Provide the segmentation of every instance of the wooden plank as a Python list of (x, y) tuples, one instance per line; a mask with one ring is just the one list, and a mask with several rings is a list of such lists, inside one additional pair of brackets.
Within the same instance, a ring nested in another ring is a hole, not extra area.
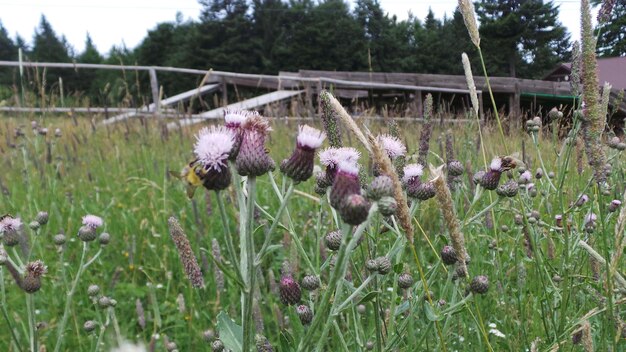
[[(218, 88), (220, 86), (217, 84), (213, 84), (209, 85), (205, 85), (201, 87), (178, 94), (160, 101), (161, 106), (169, 106), (179, 102), (184, 101), (193, 97), (199, 95), (212, 91)], [(106, 125), (115, 123), (137, 115), (137, 114), (142, 113), (151, 112), (155, 110), (155, 104), (153, 103), (147, 106), (115, 116), (102, 122), (103, 125)]]
[(261, 107), (271, 103), (290, 98), (303, 93), (304, 90), (293, 91), (281, 90), (262, 95), (223, 107), (217, 108), (203, 113), (194, 118), (181, 120), (176, 122), (170, 123), (167, 126), (168, 129), (172, 129), (185, 126), (189, 126), (210, 119), (218, 119), (223, 117), (225, 109), (233, 110), (244, 109), (246, 110)]

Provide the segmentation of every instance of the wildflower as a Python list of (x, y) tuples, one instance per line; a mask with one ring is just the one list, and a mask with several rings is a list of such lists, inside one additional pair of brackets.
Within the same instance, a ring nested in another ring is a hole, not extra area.
[(524, 170), (520, 176), (518, 183), (521, 184), (527, 184), (531, 181), (532, 177), (532, 176), (529, 170)]
[(320, 281), (318, 277), (314, 275), (306, 275), (302, 280), (302, 288), (303, 288), (309, 291), (312, 291), (320, 287)]
[(279, 297), (282, 303), (286, 305), (292, 305), (296, 304), (300, 301), (301, 295), (301, 290), (299, 285), (297, 281), (290, 275), (282, 275), (279, 285)]
[(338, 250), (340, 247), (342, 240), (342, 235), (341, 231), (334, 231), (327, 234), (324, 239), (326, 245), (328, 249), (333, 250)]
[(370, 200), (378, 200), (386, 196), (393, 196), (393, 184), (391, 178), (385, 175), (375, 177), (370, 184), (367, 190), (367, 195)]
[(201, 271), (196, 258), (193, 252), (189, 242), (178, 221), (175, 217), (170, 217), (168, 220), (170, 234), (179, 254), (181, 262), (188, 277), (194, 287), (198, 288), (204, 286), (204, 282)]
[(413, 285), (414, 281), (413, 277), (408, 273), (404, 273), (398, 276), (398, 286), (402, 289), (407, 289), (411, 287)]
[(589, 196), (585, 194), (582, 194), (577, 201), (575, 205), (579, 207), (581, 207), (589, 201)]
[(87, 215), (82, 218), (82, 224), (93, 229), (103, 226), (103, 219), (95, 215)]
[(297, 137), (297, 141), (296, 148), (289, 159), (285, 159), (281, 164), (280, 168), (283, 173), (297, 182), (304, 181), (311, 177), (313, 173), (315, 150), (321, 146), (326, 137), (324, 133), (307, 125), (303, 125), (299, 127), (299, 133)]
[(340, 216), (345, 223), (355, 226), (360, 224), (367, 219), (370, 207), (370, 203), (361, 195), (357, 193), (352, 193), (347, 196), (342, 202), (338, 208)]
[(421, 200), (426, 200), (434, 197), (435, 193), (433, 185), (430, 182), (422, 183), (420, 179), (423, 173), (423, 169), (422, 165), (418, 164), (410, 164), (404, 167), (404, 173), (403, 182), (406, 188), (407, 196), (413, 198)]
[(265, 140), (270, 130), (269, 124), (267, 120), (258, 114), (250, 117), (241, 125), (242, 131), (242, 140), (240, 148), (236, 158), (236, 166), (240, 175), (245, 176), (260, 176), (275, 168), (275, 163), (270, 157), (268, 152), (265, 148)]
[(310, 308), (306, 305), (300, 305), (296, 307), (296, 312), (300, 320), (303, 325), (306, 325), (310, 324), (313, 318), (313, 314)]
[(338, 166), (341, 161), (344, 161), (350, 164), (356, 165), (359, 158), (360, 154), (356, 149), (349, 147), (343, 147), (341, 148), (328, 148), (319, 153), (319, 156), (321, 164), (326, 167), (325, 174), (328, 183), (332, 185), (334, 181)]
[(233, 135), (233, 145), (229, 155), (230, 160), (235, 160), (240, 148), (242, 140), (243, 134), (241, 126), (247, 121), (250, 117), (259, 115), (256, 111), (240, 110), (236, 110), (224, 109), (224, 117), (225, 127), (231, 131)]
[(596, 214), (592, 213), (588, 213), (587, 215), (586, 213), (583, 223), (583, 225), (587, 231), (591, 232), (595, 229), (597, 217)]
[(616, 200), (612, 200), (610, 204), (608, 206), (608, 211), (610, 212), (614, 212), (621, 206), (621, 202), (622, 201), (614, 199)]
[(235, 140), (233, 132), (227, 128), (222, 126), (211, 126), (211, 128), (206, 127), (200, 130), (196, 138), (196, 142), (194, 146), (194, 153), (197, 160), (193, 163), (200, 168), (193, 168), (187, 172), (195, 172), (202, 181), (203, 186), (209, 190), (221, 190), (227, 188), (231, 180), (231, 175), (227, 164), (227, 160), (234, 146)]
[(398, 138), (391, 135), (383, 134), (378, 136), (377, 140), (389, 157), (392, 160), (398, 157), (406, 155), (406, 148), (403, 144)]
[(14, 246), (19, 243), (21, 234), (20, 233), (22, 227), (22, 223), (20, 218), (14, 218), (9, 215), (3, 217), (0, 221), (0, 231), (3, 235), (3, 240), (5, 245), (10, 246)]
[(481, 275), (477, 275), (479, 276), (474, 277), (471, 282), (470, 285), (470, 291), (477, 294), (484, 294), (488, 291), (489, 287), (489, 281), (487, 276)]
[(331, 206), (337, 210), (348, 196), (354, 194), (360, 194), (360, 184), (358, 176), (358, 165), (345, 159), (340, 161), (337, 167), (337, 170), (329, 197)]
[(33, 293), (38, 291), (41, 287), (41, 277), (47, 272), (47, 268), (41, 260), (35, 260), (37, 261), (31, 262), (26, 265), (24, 277), (21, 283), (21, 288), (28, 293)]
[(505, 167), (503, 163), (503, 158), (497, 157), (492, 160), (489, 169), (484, 175), (480, 181), (480, 185), (486, 189), (491, 190), (495, 190), (498, 186), (502, 172), (506, 171)]

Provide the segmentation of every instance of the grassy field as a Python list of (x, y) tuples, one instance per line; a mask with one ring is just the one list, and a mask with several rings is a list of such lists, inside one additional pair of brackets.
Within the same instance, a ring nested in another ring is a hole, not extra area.
[[(230, 263), (223, 262), (222, 271), (214, 264), (214, 239), (224, 255), (226, 230), (221, 222), (215, 193), (198, 189), (193, 200), (187, 199), (182, 181), (170, 176), (167, 170), (179, 170), (191, 159), (195, 133), (198, 129), (167, 132), (160, 123), (144, 118), (103, 128), (97, 117), (3, 116), (0, 123), (0, 211), (21, 218), (30, 237), (31, 255), (22, 261), (41, 259), (48, 268), (38, 292), (26, 295), (16, 284), (5, 268), (0, 266), (0, 298), (6, 314), (0, 321), (0, 351), (28, 351), (33, 329), (38, 343), (51, 351), (56, 347), (67, 298), (80, 266), (83, 243), (76, 236), (82, 217), (90, 213), (101, 217), (112, 241), (104, 247), (93, 241), (87, 247), (86, 261), (102, 252), (81, 274), (73, 296), (60, 350), (107, 350), (122, 340), (139, 341), (160, 352), (176, 345), (179, 351), (211, 350), (210, 331), (222, 331), (228, 324), (221, 311), (241, 325), (240, 295)], [(612, 168), (608, 190), (595, 187), (580, 147), (570, 139), (558, 140), (548, 127), (538, 133), (538, 149), (527, 132), (515, 129), (506, 138), (506, 149), (527, 164), (534, 176), (536, 169), (545, 166), (541, 179), (532, 178), (538, 194), (534, 197), (524, 190), (512, 198), (504, 198), (474, 185), (466, 172), (452, 195), (470, 259), (468, 280), (453, 280), (453, 267), (442, 264), (439, 251), (450, 241), (437, 199), (414, 203), (415, 254), (400, 231), (377, 214), (372, 220), (362, 243), (351, 253), (345, 292), (353, 292), (370, 276), (364, 265), (367, 259), (388, 254), (394, 267), (390, 274), (378, 275), (353, 297), (328, 328), (323, 350), (475, 351), (582, 350), (591, 343), (600, 351), (625, 351), (624, 326), (626, 297), (615, 277), (624, 272), (624, 259), (610, 260), (622, 252), (617, 243), (624, 233), (615, 228), (620, 213), (606, 210), (612, 199), (624, 200), (624, 155), (607, 148)], [(279, 351), (292, 351), (309, 331), (300, 322), (294, 307), (281, 304), (276, 288), (283, 262), (288, 260), (298, 281), (313, 268), (320, 276), (324, 289), (333, 255), (321, 245), (327, 232), (337, 230), (330, 207), (314, 193), (314, 179), (297, 185), (282, 222), (271, 236), (272, 252), (264, 258), (258, 272), (254, 318), (256, 329)], [(495, 128), (483, 128), (485, 153), (483, 158), (476, 124), (457, 124), (435, 127), (430, 144), (429, 163), (437, 166), (445, 163), (445, 131), (451, 127), (456, 158), (475, 172), (506, 151)], [(203, 269), (205, 288), (193, 288), (184, 271), (168, 229), (168, 217), (177, 216)], [(279, 190), (275, 190), (268, 175), (258, 178), (258, 206), (255, 225), (267, 230), (281, 203), (276, 192), (284, 194), (286, 179), (276, 170), (273, 174)], [(277, 165), (293, 151), (298, 121), (274, 121), (268, 148)], [(415, 161), (422, 125), (402, 120), (398, 128), (408, 148), (409, 160)], [(238, 209), (233, 186), (223, 194), (231, 233), (237, 232)], [(487, 294), (467, 294), (470, 280), (479, 274), (490, 278)], [(33, 232), (27, 227), (40, 210), (49, 212), (49, 222)], [(582, 239), (611, 263), (599, 265), (579, 243)], [(302, 302), (318, 307), (323, 290), (303, 293)], [(408, 290), (398, 288), (398, 277), (405, 272), (412, 276), (415, 282)], [(362, 120), (375, 133), (387, 133), (387, 123)], [(116, 306), (103, 308), (98, 301), (102, 295), (116, 300)], [(598, 216), (593, 231), (585, 225), (585, 217), (592, 212)], [(31, 128), (31, 119), (49, 130), (44, 137)], [(344, 129), (344, 143), (359, 147), (356, 138)], [(65, 246), (56, 245), (52, 239), (61, 232), (68, 237)], [(94, 332), (86, 332), (83, 326), (89, 319), (97, 322)], [(94, 298), (86, 292), (93, 283), (101, 289)], [(366, 154), (360, 159), (364, 169), (371, 170), (371, 162)], [(20, 249), (5, 247), (9, 255), (15, 258)], [(574, 346), (572, 336), (582, 337), (583, 343)], [(21, 126), (25, 136), (15, 137), (15, 129)], [(322, 129), (319, 120), (305, 122)], [(589, 201), (576, 204), (584, 193)], [(563, 227), (554, 219), (562, 214)], [(520, 176), (515, 169), (510, 175), (516, 179)]]

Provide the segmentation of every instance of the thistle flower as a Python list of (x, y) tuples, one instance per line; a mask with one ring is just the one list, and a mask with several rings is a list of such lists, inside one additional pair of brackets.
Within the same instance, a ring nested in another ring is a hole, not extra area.
[(456, 252), (452, 246), (447, 245), (442, 248), (442, 249), (440, 253), (441, 258), (444, 264), (448, 265), (452, 265), (456, 263), (457, 261), (457, 257)]
[(480, 181), (481, 186), (489, 190), (495, 190), (498, 186), (503, 168), (503, 160), (499, 157), (497, 157), (492, 160), (489, 169), (484, 175)]
[(398, 138), (391, 135), (386, 134), (382, 134), (377, 137), (378, 143), (380, 144), (391, 160), (393, 160), (398, 157), (406, 155), (406, 148), (402, 142)]
[(309, 306), (305, 305), (300, 305), (296, 307), (296, 312), (302, 324), (302, 325), (306, 325), (310, 324), (313, 318), (313, 314)]
[(285, 159), (281, 164), (280, 168), (283, 173), (297, 182), (305, 181), (312, 176), (313, 173), (315, 150), (321, 146), (326, 137), (324, 133), (314, 128), (307, 125), (303, 125), (299, 127), (299, 133), (297, 137), (297, 141), (296, 148), (289, 159)]
[(270, 157), (268, 152), (265, 148), (265, 140), (270, 130), (268, 121), (260, 115), (252, 115), (241, 125), (242, 131), (242, 141), (240, 149), (236, 159), (236, 166), (240, 175), (245, 176), (260, 176), (275, 168), (275, 163)]
[(612, 200), (611, 202), (608, 206), (608, 211), (611, 212), (615, 212), (621, 205), (622, 204), (620, 200), (614, 199), (616, 200)]
[(413, 285), (414, 281), (413, 277), (408, 273), (402, 273), (398, 278), (398, 286), (402, 289), (407, 289), (411, 287)]
[(224, 109), (224, 118), (225, 126), (232, 132), (233, 136), (233, 145), (229, 155), (230, 160), (234, 160), (239, 152), (242, 140), (242, 131), (241, 126), (251, 117), (259, 115), (256, 111), (240, 110), (236, 110)]
[(282, 276), (279, 285), (279, 297), (282, 303), (286, 305), (292, 305), (296, 304), (300, 301), (301, 297), (301, 291), (300, 287), (298, 283), (291, 275), (287, 274)]
[(178, 251), (180, 259), (186, 274), (194, 287), (199, 288), (204, 286), (204, 282), (201, 271), (188, 239), (178, 221), (175, 217), (170, 217), (168, 220), (169, 231), (173, 241)]
[(466, 0), (459, 0), (458, 3), (459, 9), (463, 17), (464, 22), (469, 34), (471, 40), (474, 45), (478, 48), (480, 48), (480, 37), (476, 20), (474, 6), (472, 1)]
[(89, 215), (91, 214), (84, 216), (82, 219), (82, 223), (83, 225), (95, 230), (103, 225), (103, 219), (95, 215)]
[(356, 149), (349, 147), (343, 147), (341, 148), (328, 148), (324, 150), (319, 153), (320, 163), (326, 167), (325, 173), (327, 181), (331, 186), (334, 181), (338, 166), (341, 161), (344, 161), (350, 164), (356, 165), (359, 158), (360, 154)]
[(25, 273), (23, 279), (21, 283), (21, 287), (25, 292), (29, 293), (33, 293), (38, 291), (41, 287), (41, 277), (47, 272), (47, 268), (41, 260), (37, 260), (27, 264), (25, 269)]
[(337, 210), (348, 196), (354, 194), (360, 194), (360, 184), (358, 176), (358, 164), (350, 162), (346, 160), (341, 160), (337, 167), (337, 171), (329, 197), (331, 206)]
[(196, 172), (197, 176), (201, 179), (204, 187), (209, 190), (221, 190), (227, 188), (231, 180), (231, 174), (227, 162), (235, 142), (235, 137), (234, 132), (223, 126), (213, 126), (201, 129), (196, 137), (196, 142), (194, 146), (194, 152), (196, 159), (193, 163), (201, 167), (193, 168), (188, 172)]
[(20, 241), (20, 232), (23, 225), (20, 218), (13, 218), (12, 216), (6, 215), (0, 222), (0, 233), (3, 234), (3, 241), (5, 245), (9, 246), (13, 246), (17, 245)]
[(355, 194), (350, 194), (343, 200), (338, 209), (341, 217), (344, 222), (351, 225), (355, 226), (360, 224), (366, 220), (368, 216), (369, 210), (371, 205), (362, 195), (354, 193)]
[(532, 179), (532, 175), (529, 170), (525, 170), (520, 176), (518, 183), (521, 184), (525, 185), (529, 183), (530, 183), (531, 179)]

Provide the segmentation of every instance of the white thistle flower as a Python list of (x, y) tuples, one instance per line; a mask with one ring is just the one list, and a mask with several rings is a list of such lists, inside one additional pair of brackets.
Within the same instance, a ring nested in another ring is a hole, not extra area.
[(5, 233), (5, 232), (18, 230), (22, 225), (22, 223), (20, 218), (14, 218), (10, 216), (6, 217), (0, 221), (0, 233)]
[(299, 128), (299, 133), (297, 137), (297, 142), (298, 146), (313, 149), (319, 148), (322, 144), (326, 137), (325, 133), (315, 128), (311, 127), (307, 125), (300, 125)]
[(416, 177), (420, 178), (423, 174), (423, 166), (420, 164), (409, 164), (404, 167), (403, 172), (404, 170), (403, 182), (408, 183), (412, 178)]
[(396, 137), (386, 134), (377, 136), (378, 141), (391, 159), (393, 159), (397, 157), (402, 156), (406, 154), (406, 148), (400, 140)]
[(224, 112), (224, 120), (227, 125), (235, 126), (239, 126), (248, 120), (248, 118), (254, 115), (258, 115), (257, 111), (239, 110), (230, 110), (226, 109)]
[(203, 127), (196, 137), (196, 143), (194, 146), (194, 153), (199, 162), (204, 165), (206, 170), (214, 169), (217, 170), (221, 167), (225, 166), (225, 163), (234, 144), (234, 136), (232, 131), (223, 126), (211, 126), (211, 128)]
[(340, 161), (344, 160), (356, 164), (361, 154), (355, 149), (350, 147), (343, 147), (341, 148), (328, 148), (320, 152), (319, 156), (321, 164), (325, 166), (337, 166)]
[(496, 171), (500, 171), (500, 170), (502, 166), (502, 160), (500, 157), (496, 157), (491, 161), (490, 168), (491, 170)]
[(93, 229), (100, 227), (103, 225), (103, 221), (101, 217), (94, 215), (89, 214), (89, 215), (84, 216), (82, 219), (82, 224)]

